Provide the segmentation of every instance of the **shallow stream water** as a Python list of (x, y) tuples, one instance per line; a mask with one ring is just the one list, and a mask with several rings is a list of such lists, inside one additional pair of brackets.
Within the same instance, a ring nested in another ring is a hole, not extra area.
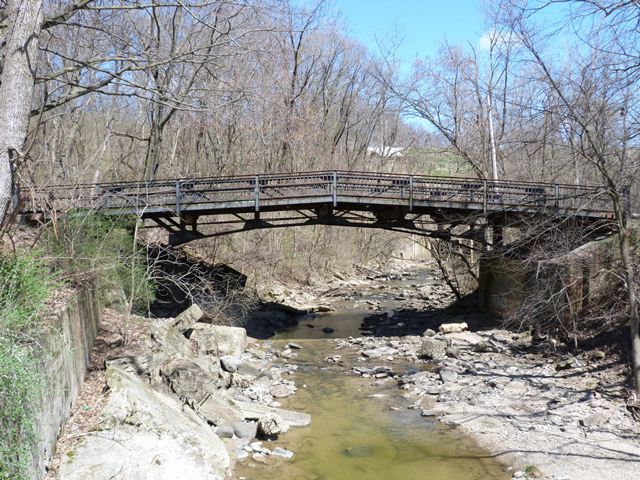
[[(268, 465), (257, 464), (250, 459), (238, 464), (236, 471), (237, 478), (268, 480), (493, 480), (511, 478), (502, 465), (475, 445), (471, 440), (455, 430), (420, 416), (419, 410), (408, 410), (394, 381), (390, 379), (385, 387), (373, 386), (370, 379), (348, 374), (344, 367), (324, 361), (325, 356), (338, 354), (347, 355), (345, 350), (336, 351), (335, 340), (326, 337), (344, 338), (358, 333), (362, 318), (371, 312), (352, 308), (302, 320), (299, 325), (277, 335), (272, 342), (274, 347), (285, 348), (287, 340), (293, 340), (302, 346), (297, 358), (290, 361), (300, 367), (294, 378), (299, 389), (295, 395), (283, 401), (283, 408), (309, 413), (313, 419), (310, 427), (291, 430), (275, 441), (264, 445), (270, 448), (280, 446), (296, 452), (291, 461), (271, 458)], [(416, 367), (396, 360), (394, 366), (395, 371), (402, 372)], [(331, 327), (335, 331), (328, 335), (322, 332), (322, 327)]]

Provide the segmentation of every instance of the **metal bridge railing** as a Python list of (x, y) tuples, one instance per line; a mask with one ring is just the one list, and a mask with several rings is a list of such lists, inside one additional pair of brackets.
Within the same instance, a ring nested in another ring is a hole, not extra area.
[(258, 212), (261, 207), (278, 204), (313, 202), (337, 205), (342, 202), (371, 203), (378, 201), (389, 201), (408, 206), (409, 211), (420, 205), (467, 207), (486, 211), (532, 209), (571, 212), (582, 212), (602, 216), (613, 211), (610, 197), (602, 187), (528, 182), (497, 181), (468, 178), (437, 177), (376, 173), (336, 171), (323, 171), (285, 174), (274, 174), (163, 180), (148, 182), (120, 182), (42, 187), (31, 191), (25, 198), (24, 212), (63, 211), (75, 208), (93, 208), (113, 212), (129, 211), (136, 214), (148, 209), (172, 211), (178, 215), (196, 206), (200, 209), (222, 210), (236, 206), (251, 206)]

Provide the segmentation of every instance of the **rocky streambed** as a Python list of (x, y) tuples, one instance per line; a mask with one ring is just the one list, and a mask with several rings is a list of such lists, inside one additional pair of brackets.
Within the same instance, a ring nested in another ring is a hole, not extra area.
[[(413, 410), (421, 417), (421, 422), (414, 418), (411, 424), (419, 424), (423, 432), (433, 433), (433, 425), (454, 429), (458, 439), (440, 439), (443, 443), (474, 444), (473, 453), (463, 456), (490, 458), (504, 466), (471, 478), (491, 478), (502, 473), (503, 478), (594, 479), (635, 479), (640, 473), (640, 423), (633, 418), (638, 415), (638, 405), (628, 391), (626, 362), (614, 348), (570, 354), (552, 339), (499, 329), (465, 302), (454, 302), (450, 294), (423, 265), (400, 262), (386, 271), (351, 280), (339, 277), (328, 288), (302, 292), (280, 288), (274, 292), (279, 301), (305, 308), (305, 304), (318, 305), (328, 312), (305, 318), (296, 325), (284, 328), (275, 337), (324, 339), (308, 348), (322, 349), (328, 372), (357, 376), (366, 383), (358, 387), (383, 403), (387, 411), (397, 409)], [(465, 478), (454, 469), (443, 476), (432, 475), (426, 467), (404, 477), (395, 475), (385, 478)], [(310, 478), (342, 478), (335, 474)], [(463, 467), (473, 471), (473, 461)], [(358, 478), (378, 478), (369, 474)], [(334, 449), (334, 462), (339, 452)]]
[(60, 442), (49, 478), (167, 478), (310, 479), (493, 479), (526, 478), (573, 479), (636, 478), (640, 468), (639, 424), (633, 419), (634, 404), (627, 399), (624, 364), (613, 351), (598, 351), (572, 356), (554, 350), (547, 339), (497, 329), (465, 301), (456, 302), (428, 265), (401, 261), (382, 271), (362, 269), (355, 278), (336, 277), (333, 281), (305, 289), (279, 285), (261, 294), (268, 302), (243, 329), (206, 324), (195, 307), (175, 319), (134, 319), (109, 312), (97, 342), (92, 371)]

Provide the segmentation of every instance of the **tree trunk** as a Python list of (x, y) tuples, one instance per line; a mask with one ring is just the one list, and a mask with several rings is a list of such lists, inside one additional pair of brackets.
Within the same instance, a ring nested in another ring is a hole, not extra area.
[(0, 221), (4, 221), (9, 205), (13, 190), (12, 163), (20, 157), (27, 133), (33, 94), (38, 52), (38, 39), (43, 19), (42, 0), (8, 0), (8, 16), (4, 65), (0, 80), (0, 124), (2, 128), (0, 139)]
[(635, 390), (640, 393), (640, 316), (636, 294), (637, 288), (635, 276), (635, 270), (631, 256), (629, 241), (629, 235), (625, 224), (623, 223), (618, 227), (622, 227), (619, 233), (619, 244), (625, 275), (625, 279), (628, 297), (629, 319), (632, 362), (632, 377), (634, 384)]

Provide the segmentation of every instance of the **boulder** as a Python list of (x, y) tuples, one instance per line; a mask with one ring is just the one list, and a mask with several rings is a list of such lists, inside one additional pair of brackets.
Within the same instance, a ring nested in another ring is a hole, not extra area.
[(445, 341), (432, 337), (424, 337), (422, 340), (421, 346), (418, 353), (418, 357), (425, 359), (434, 359), (443, 358), (446, 352), (447, 344)]
[(170, 361), (161, 366), (161, 374), (168, 382), (172, 390), (181, 398), (191, 405), (200, 404), (209, 394), (217, 389), (216, 381), (194, 362), (190, 360), (178, 358)]
[(252, 422), (243, 421), (239, 422), (235, 422), (233, 425), (233, 429), (235, 434), (238, 438), (245, 439), (252, 439), (256, 437), (257, 433), (257, 422)]
[(235, 432), (234, 431), (233, 426), (229, 425), (220, 425), (222, 426), (218, 426), (215, 430), (215, 433), (221, 438), (232, 438)]
[(259, 418), (257, 426), (258, 434), (265, 438), (275, 437), (281, 433), (285, 433), (288, 429), (288, 425), (286, 425), (283, 419), (279, 415), (275, 413), (270, 412)]
[(425, 330), (425, 331), (423, 334), (424, 337), (434, 337), (436, 334), (437, 333), (433, 330), (429, 328), (430, 329)]
[[(169, 319), (155, 319), (151, 324), (150, 328), (151, 332), (151, 338), (156, 345), (153, 346), (154, 353), (154, 357), (153, 361), (156, 367), (170, 362), (177, 358), (187, 359), (195, 363), (207, 373), (217, 378), (221, 373), (220, 365), (218, 360), (206, 355), (194, 352), (192, 345), (188, 339), (176, 329), (172, 327), (173, 320)], [(224, 379), (218, 379), (221, 387), (225, 384)]]
[(237, 373), (243, 376), (256, 377), (268, 367), (268, 363), (263, 361), (242, 361), (237, 369)]
[(583, 366), (581, 362), (576, 358), (574, 357), (567, 358), (569, 359), (559, 361), (555, 366), (556, 370), (560, 371), (561, 370), (565, 370), (582, 367)]
[(463, 332), (468, 330), (468, 325), (465, 321), (460, 323), (453, 323), (441, 324), (438, 329), (440, 333), (446, 334), (457, 333)]
[(195, 363), (185, 359), (177, 359), (169, 362), (161, 367), (161, 373), (168, 382), (173, 392), (194, 409), (202, 418), (215, 425), (236, 421), (242, 418), (239, 412), (227, 401), (220, 394), (217, 379), (206, 372)]
[(157, 319), (150, 324), (151, 338), (160, 345), (159, 351), (168, 358), (187, 358), (192, 360), (195, 356), (188, 339), (177, 330), (173, 328), (173, 320), (169, 319)]
[(197, 344), (198, 350), (203, 353), (212, 355), (221, 356), (226, 355), (239, 356), (243, 353), (247, 346), (247, 336), (244, 328), (204, 324), (197, 324), (195, 327), (190, 339)]
[(193, 304), (181, 313), (175, 318), (173, 323), (173, 327), (180, 332), (184, 332), (194, 327), (195, 324), (203, 317), (204, 313), (201, 309), (197, 304)]
[(242, 419), (240, 412), (225, 399), (217, 394), (212, 394), (203, 402), (200, 405), (195, 407), (195, 409), (199, 415), (209, 423), (217, 426), (231, 423)]
[(220, 357), (220, 362), (223, 369), (228, 372), (233, 373), (237, 372), (239, 367), (242, 362), (242, 358), (237, 356), (227, 355), (223, 355), (225, 356)]
[(143, 379), (116, 367), (108, 367), (106, 375), (111, 393), (99, 423), (100, 431), (79, 438), (73, 447), (74, 455), (65, 456), (59, 468), (58, 477), (65, 480), (105, 480), (119, 478), (125, 472), (128, 479), (141, 479), (150, 478), (164, 480), (183, 478), (198, 480), (226, 478), (230, 464), (230, 459), (222, 442), (205, 421), (197, 416), (191, 409), (184, 409), (182, 403), (170, 395), (155, 390)]
[(439, 371), (439, 376), (442, 382), (445, 383), (449, 383), (454, 382), (458, 379), (458, 374), (452, 370), (448, 369), (443, 369)]
[(587, 416), (579, 420), (580, 425), (587, 428), (600, 426), (604, 424), (608, 423), (609, 419), (604, 413), (598, 412)]

